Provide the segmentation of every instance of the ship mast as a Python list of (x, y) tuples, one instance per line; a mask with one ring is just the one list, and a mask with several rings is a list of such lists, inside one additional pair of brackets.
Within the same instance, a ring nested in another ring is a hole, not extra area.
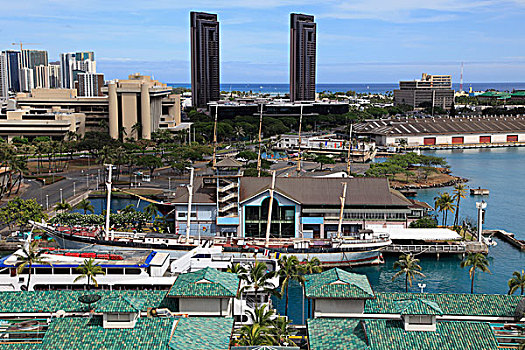
[(214, 125), (213, 145), (213, 151), (212, 168), (215, 169), (216, 163), (216, 158), (217, 138), (217, 124), (218, 108), (218, 104), (216, 104), (215, 112)]
[(349, 137), (348, 153), (347, 160), (347, 173), (350, 178), (351, 175), (351, 157), (352, 139), (352, 133), (353, 123), (350, 124)]
[[(112, 181), (112, 171), (113, 165), (111, 164), (105, 164), (108, 168), (108, 175), (106, 183), (107, 191), (106, 215), (105, 222), (105, 230), (106, 240), (110, 240), (110, 219), (111, 203)], [(111, 239), (114, 239), (114, 235), (112, 231), (111, 234)]]
[(299, 136), (298, 141), (299, 143), (297, 168), (298, 176), (301, 170), (301, 162), (302, 158), (301, 147), (302, 140), (301, 135), (302, 124), (303, 110), (303, 106), (301, 103), (300, 108), (300, 116), (299, 125), (298, 136)]
[(193, 190), (193, 186), (194, 168), (192, 167), (190, 171), (190, 182), (188, 186), (187, 185), (188, 193), (188, 205), (187, 212), (186, 233), (186, 243), (190, 242), (189, 241), (190, 236), (191, 220), (191, 210), (192, 204)]
[(270, 199), (268, 213), (265, 242), (265, 247), (268, 247), (269, 245), (270, 234), (271, 220), (273, 205), (274, 193), (276, 176), (276, 172), (275, 169), (272, 173), (272, 181), (270, 191)]
[(346, 200), (347, 185), (347, 181), (342, 183), (343, 187), (343, 192), (342, 197), (340, 197), (341, 204), (340, 208), (339, 221), (338, 225), (337, 238), (341, 238), (342, 236), (342, 231), (343, 213)]
[(262, 129), (263, 109), (263, 104), (261, 103), (260, 115), (259, 128), (258, 140), (259, 142), (258, 156), (257, 163), (257, 176), (260, 177), (261, 169), (261, 155), (262, 141), (261, 137)]

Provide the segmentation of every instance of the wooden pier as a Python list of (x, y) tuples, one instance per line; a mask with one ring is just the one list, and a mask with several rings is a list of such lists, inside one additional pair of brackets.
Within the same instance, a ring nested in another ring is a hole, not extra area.
[(483, 235), (486, 236), (491, 236), (496, 237), (510, 244), (521, 251), (525, 251), (525, 240), (519, 240), (515, 238), (515, 234), (513, 233), (507, 232), (503, 230), (483, 230)]
[(423, 245), (404, 245), (394, 244), (384, 247), (382, 251), (385, 253), (412, 254), (456, 254), (479, 253), (488, 254), (488, 247), (486, 244), (477, 242), (462, 242), (458, 244), (445, 244), (429, 245), (431, 244)]

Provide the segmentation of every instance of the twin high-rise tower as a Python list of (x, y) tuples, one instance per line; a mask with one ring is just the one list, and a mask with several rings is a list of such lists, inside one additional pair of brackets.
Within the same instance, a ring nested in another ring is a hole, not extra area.
[[(218, 101), (220, 97), (219, 58), (219, 23), (216, 14), (212, 14), (200, 12), (190, 12), (191, 54), (191, 75), (192, 103), (194, 107), (206, 107), (209, 102)], [(316, 61), (316, 24), (313, 16), (293, 13), (290, 16), (290, 101), (315, 101)]]

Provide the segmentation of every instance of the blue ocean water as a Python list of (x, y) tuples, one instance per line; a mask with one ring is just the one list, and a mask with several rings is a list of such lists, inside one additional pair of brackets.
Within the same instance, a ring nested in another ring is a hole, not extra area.
[[(468, 186), (486, 188), (490, 189), (490, 195), (483, 197), (467, 195), (461, 204), (460, 217), (476, 218), (475, 202), (483, 199), (488, 203), (485, 220), (485, 228), (496, 228), (515, 233), (518, 239), (525, 239), (525, 211), (522, 202), (525, 197), (525, 148), (484, 149), (434, 151), (425, 153), (445, 157), (449, 163), (454, 174), (469, 179)], [(454, 256), (449, 257), (443, 256), (438, 260), (432, 257), (418, 256), (421, 260), (422, 271), (426, 277), (416, 281), (410, 290), (419, 291), (417, 283), (426, 283), (425, 292), (470, 293), (470, 287), (468, 270), (460, 268), (460, 257)], [(498, 246), (490, 248), (489, 258), (491, 274), (478, 273), (475, 282), (475, 293), (504, 294), (508, 291), (507, 281), (514, 271), (525, 269), (525, 254), (504, 242), (497, 240)], [(366, 274), (375, 291), (395, 292), (404, 290), (404, 282), (402, 278), (393, 282), (392, 277), (395, 273), (392, 266), (397, 256), (385, 256), (385, 265), (353, 268), (353, 272)], [(295, 323), (301, 323), (302, 292), (299, 285), (293, 284), (290, 289), (289, 314)], [(451, 192), (453, 188), (438, 188), (434, 189), (420, 190), (416, 199), (433, 204), (433, 198), (445, 191)], [(284, 313), (284, 300), (274, 299), (274, 304), (279, 311)], [(450, 223), (454, 219), (449, 217)]]
[[(398, 88), (398, 83), (364, 83), (334, 84), (320, 83), (316, 85), (316, 92), (328, 91), (335, 92), (345, 92), (351, 90), (360, 93), (384, 93)], [(225, 83), (221, 85), (221, 91), (235, 91), (254, 92), (283, 95), (289, 92), (289, 84), (255, 83)], [(494, 89), (500, 91), (525, 90), (525, 82), (513, 82), (503, 83), (499, 82), (495, 83), (488, 82), (486, 83), (464, 83), (463, 90), (468, 91), (470, 86), (475, 91), (485, 91), (489, 89)], [(191, 84), (185, 83), (169, 83), (168, 86), (178, 87), (191, 88)], [(454, 90), (459, 91), (460, 88), (459, 83), (453, 83)]]

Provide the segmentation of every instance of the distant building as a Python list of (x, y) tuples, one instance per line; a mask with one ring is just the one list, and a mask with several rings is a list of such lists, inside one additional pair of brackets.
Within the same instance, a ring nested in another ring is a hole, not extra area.
[(99, 96), (103, 96), (102, 89), (104, 85), (104, 74), (100, 73), (79, 73), (78, 76), (78, 95), (81, 96), (90, 97)]
[(192, 97), (192, 103), (194, 107), (207, 107), (209, 102), (220, 100), (220, 76), (219, 53), (219, 24), (216, 14), (203, 13), (199, 12), (190, 12), (191, 58), (191, 75)]
[(28, 92), (32, 91), (35, 85), (34, 86), (35, 81), (34, 76), (35, 74), (33, 69), (25, 67), (22, 67), (20, 71), (20, 87), (21, 91)]
[(129, 80), (118, 80), (110, 82), (109, 87), (102, 88), (103, 95), (90, 97), (78, 96), (77, 89), (51, 89), (37, 88), (32, 90), (31, 94), (25, 93), (17, 94), (15, 102), (18, 109), (37, 109), (44, 110), (50, 113), (57, 110), (66, 111), (73, 113), (82, 113), (86, 115), (86, 131), (97, 131), (106, 132), (110, 131), (110, 135), (115, 138), (120, 137), (124, 139), (128, 137), (139, 138), (151, 138), (151, 133), (161, 128), (169, 129), (181, 124), (181, 104), (180, 95), (172, 94), (171, 89), (164, 84), (152, 79), (148, 76), (142, 76), (138, 74), (129, 75)]
[(9, 87), (8, 80), (7, 58), (7, 57), (5, 53), (0, 53), (0, 102), (7, 100)]
[(21, 54), (20, 51), (7, 50), (2, 52), (2, 53), (6, 55), (7, 64), (8, 84), (9, 90), (13, 92), (21, 92), (20, 83)]
[(311, 101), (315, 100), (316, 64), (316, 24), (314, 21), (314, 16), (292, 13), (290, 17), (290, 101)]
[(47, 136), (55, 140), (61, 140), (65, 138), (68, 132), (73, 132), (80, 135), (84, 135), (85, 131), (85, 122), (86, 116), (82, 113), (75, 113), (68, 110), (63, 110), (56, 108), (50, 112), (44, 109), (26, 109), (8, 110), (4, 113), (0, 113), (0, 138), (10, 141), (15, 136), (31, 139), (40, 136)]
[(454, 101), (454, 91), (452, 88), (452, 81), (450, 75), (432, 75), (424, 73), (423, 72), (421, 80), (407, 81), (400, 81), (399, 85), (399, 89), (394, 90), (394, 101), (397, 106), (403, 104), (418, 107), (426, 104), (430, 104), (430, 106), (443, 108), (444, 109), (450, 109)]
[(95, 57), (93, 52), (72, 52), (68, 53), (62, 53), (60, 56), (61, 78), (63, 88), (75, 88), (75, 81), (78, 81), (77, 75), (80, 73), (96, 73), (96, 64)]
[(36, 67), (35, 68), (35, 76), (34, 74), (35, 80), (35, 86), (33, 87), (42, 88), (50, 88), (49, 79), (49, 66), (45, 65), (40, 65)]
[(25, 68), (35, 69), (37, 66), (41, 65), (48, 66), (48, 52), (44, 50), (31, 50), (23, 49), (22, 52), (22, 67)]
[(380, 146), (398, 146), (404, 142), (407, 146), (462, 145), (472, 145), (498, 143), (503, 144), (508, 143), (525, 142), (525, 116), (474, 116), (472, 117), (441, 117), (417, 119), (411, 118), (402, 118), (367, 121), (354, 126), (354, 132), (359, 136), (365, 136)]
[(61, 70), (59, 62), (55, 62), (57, 63), (50, 63), (48, 67), (49, 67), (49, 87), (52, 88), (60, 88), (61, 86)]

